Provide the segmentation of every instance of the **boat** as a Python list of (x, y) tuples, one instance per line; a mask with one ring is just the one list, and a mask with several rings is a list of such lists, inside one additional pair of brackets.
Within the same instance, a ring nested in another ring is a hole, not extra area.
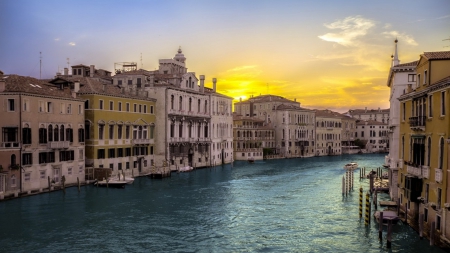
[[(395, 224), (400, 220), (395, 211), (385, 210), (383, 210), (383, 225), (387, 225), (389, 220), (393, 221), (392, 222), (392, 224)], [(380, 223), (379, 219), (380, 213), (380, 211), (376, 211), (374, 214), (374, 216), (377, 222)]]
[(344, 164), (344, 169), (347, 170), (354, 170), (358, 168), (358, 164), (354, 162), (350, 162), (352, 163), (349, 163), (345, 165)]
[(180, 167), (178, 168), (178, 172), (188, 172), (193, 170), (193, 167), (189, 166), (184, 166), (186, 167)]
[(95, 182), (94, 185), (99, 186), (105, 187), (120, 188), (125, 188), (125, 185), (129, 183), (126, 181), (120, 181), (116, 179), (112, 178), (114, 179), (110, 179), (98, 181)]
[(250, 163), (254, 163), (254, 161), (255, 161), (253, 157), (249, 158), (248, 159), (249, 164)]

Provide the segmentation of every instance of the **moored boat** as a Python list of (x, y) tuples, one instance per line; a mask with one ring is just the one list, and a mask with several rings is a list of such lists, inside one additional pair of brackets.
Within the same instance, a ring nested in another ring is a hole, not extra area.
[(358, 164), (354, 162), (350, 162), (352, 163), (349, 163), (345, 165), (344, 164), (344, 169), (347, 170), (354, 170), (358, 168)]
[(93, 185), (105, 187), (120, 188), (124, 188), (127, 183), (128, 185), (128, 182), (126, 181), (120, 181), (116, 179), (106, 179), (108, 180), (96, 181)]
[(248, 162), (250, 163), (254, 163), (254, 161), (255, 161), (253, 157), (249, 157), (251, 158), (248, 158)]
[[(396, 224), (398, 222), (399, 218), (397, 215), (398, 214), (394, 211), (384, 210), (383, 213), (383, 225), (387, 225), (389, 220), (393, 221), (392, 222), (392, 224)], [(374, 214), (374, 216), (377, 222), (380, 223), (380, 219), (379, 221), (380, 215), (380, 211), (376, 211)]]
[(186, 167), (179, 167), (178, 170), (180, 172), (188, 172), (193, 170), (193, 167), (189, 166), (184, 166)]

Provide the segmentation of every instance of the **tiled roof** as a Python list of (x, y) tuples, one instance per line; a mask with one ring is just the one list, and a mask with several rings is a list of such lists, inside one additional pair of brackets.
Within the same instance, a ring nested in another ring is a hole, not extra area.
[(406, 67), (417, 66), (418, 61), (414, 61), (413, 62), (405, 63), (396, 65), (393, 67)]
[(301, 107), (291, 104), (282, 104), (278, 105), (276, 109), (279, 110), (299, 110), (310, 111), (312, 110)]
[(79, 80), (80, 86), (79, 94), (98, 94), (114, 96), (131, 98), (154, 101), (156, 99), (149, 98), (145, 96), (141, 96), (137, 95), (131, 93), (123, 92), (121, 87), (111, 84), (106, 84), (102, 82), (95, 80), (95, 78), (79, 77), (59, 77), (51, 82), (58, 80), (58, 78), (64, 80), (68, 82), (74, 83)]
[(450, 51), (439, 51), (437, 52), (424, 52), (423, 54), (428, 60), (443, 59), (450, 59)]
[(366, 125), (367, 122), (367, 125), (382, 125), (386, 126), (389, 124), (373, 120), (358, 120), (356, 123), (356, 125)]
[(35, 78), (16, 75), (8, 75), (3, 77), (5, 80), (6, 87), (5, 88), (5, 92), (20, 92), (39, 95), (57, 97), (65, 98), (69, 98), (73, 99), (70, 89), (60, 89), (54, 85), (42, 80), (39, 80)]
[(233, 115), (233, 120), (243, 120), (257, 122), (264, 122), (264, 120), (254, 117), (245, 116), (241, 115)]
[(357, 114), (366, 114), (383, 113), (389, 113), (390, 111), (390, 109), (380, 109), (382, 110), (374, 109), (350, 109), (348, 112), (348, 114), (354, 115)]
[(293, 103), (297, 103), (299, 102), (292, 101), (280, 96), (272, 95), (259, 95), (261, 96), (252, 97), (247, 100), (248, 101), (237, 102), (235, 103), (239, 103), (258, 102), (260, 103), (265, 102), (284, 102)]
[(314, 110), (316, 115), (316, 119), (318, 117), (331, 117), (338, 118), (349, 117), (347, 116), (327, 109), (323, 110), (319, 110), (318, 109)]

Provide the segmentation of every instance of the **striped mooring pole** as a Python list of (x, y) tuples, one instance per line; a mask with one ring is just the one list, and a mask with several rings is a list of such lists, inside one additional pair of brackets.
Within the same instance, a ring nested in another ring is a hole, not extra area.
[(359, 213), (360, 219), (362, 219), (363, 205), (363, 189), (364, 188), (360, 187), (359, 192)]
[(370, 209), (369, 211), (370, 206), (370, 202), (369, 198), (370, 198), (369, 192), (367, 192), (366, 195), (366, 199), (365, 216), (365, 224), (367, 227), (370, 223)]

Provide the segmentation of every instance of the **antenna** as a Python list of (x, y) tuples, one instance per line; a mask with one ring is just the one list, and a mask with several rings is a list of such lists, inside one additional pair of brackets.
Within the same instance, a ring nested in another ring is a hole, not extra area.
[(41, 79), (41, 72), (42, 58), (42, 54), (40, 51), (40, 78), (38, 79)]
[[(449, 40), (450, 42), (450, 36), (448, 39), (444, 39), (441, 41), (444, 41)], [(444, 46), (444, 48), (449, 47), (450, 47), (450, 46)]]

